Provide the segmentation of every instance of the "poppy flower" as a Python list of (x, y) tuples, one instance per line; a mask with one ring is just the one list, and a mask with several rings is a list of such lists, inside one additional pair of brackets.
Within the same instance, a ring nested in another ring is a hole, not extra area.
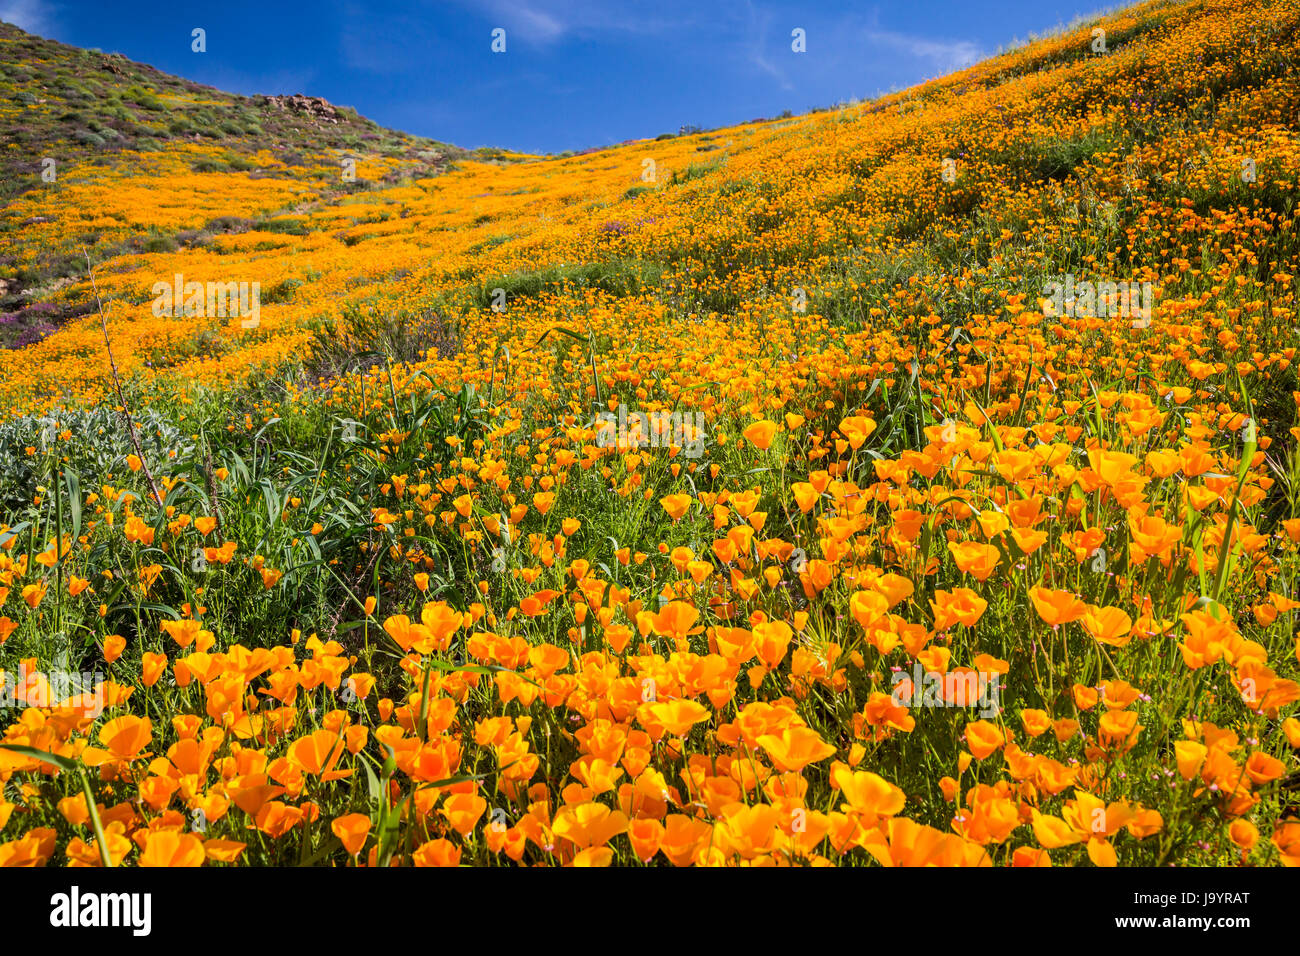
[(743, 437), (761, 451), (767, 451), (779, 427), (776, 422), (764, 419), (751, 424), (742, 431)]
[(892, 816), (902, 812), (907, 798), (903, 791), (876, 774), (866, 771), (853, 771), (843, 765), (836, 765), (831, 772), (831, 784), (841, 791), (846, 801), (842, 808), (846, 812), (856, 812), (874, 821), (881, 817)]
[(519, 605), (519, 610), (528, 617), (536, 617), (544, 613), (550, 601), (559, 596), (560, 592), (550, 589), (539, 591), (523, 599)]
[(90, 747), (83, 752), (83, 760), (90, 766), (98, 766), (110, 761), (128, 761), (134, 759), (152, 738), (152, 724), (149, 719), (128, 715), (110, 720), (101, 727), (97, 738), (108, 750)]
[(957, 623), (970, 627), (974, 626), (987, 608), (988, 603), (970, 588), (957, 588), (951, 591), (937, 590), (930, 605), (934, 618), (934, 630), (939, 631), (947, 630)]
[(967, 745), (976, 759), (983, 760), (999, 748), (1006, 742), (1002, 731), (996, 725), (984, 720), (966, 724), (965, 732)]
[(304, 814), (301, 808), (289, 805), (280, 801), (272, 800), (263, 804), (254, 817), (257, 828), (273, 840), (279, 840), (303, 822)]
[(678, 520), (686, 514), (692, 502), (691, 496), (684, 494), (671, 494), (660, 499), (660, 504), (674, 521)]
[(1129, 643), (1133, 626), (1131, 618), (1122, 609), (1115, 607), (1099, 607), (1088, 605), (1080, 620), (1081, 625), (1087, 633), (1100, 643), (1123, 648)]
[(329, 730), (322, 729), (295, 741), (288, 747), (288, 756), (290, 763), (305, 773), (320, 777), (322, 781), (342, 779), (352, 775), (353, 770), (338, 770), (334, 769), (346, 749), (345, 745), (339, 734)]
[(451, 841), (444, 838), (439, 838), (424, 843), (415, 850), (412, 856), (414, 867), (454, 867), (459, 866), (462, 850)]
[[(680, 814), (668, 814), (664, 821), (664, 829), (660, 843), (660, 849), (674, 866), (684, 866), (691, 865), (707, 846), (713, 829), (709, 823)], [(1296, 852), (1300, 855), (1300, 845)]]
[(694, 626), (699, 617), (699, 610), (689, 603), (678, 601), (674, 601), (667, 604), (651, 618), (651, 624), (654, 631), (658, 635), (679, 641), (685, 640), (688, 636), (698, 633), (702, 630)]
[(988, 579), (1001, 561), (1001, 552), (994, 546), (976, 542), (950, 543), (948, 547), (959, 570), (973, 575), (977, 580), (982, 582)]
[(758, 738), (757, 742), (767, 753), (777, 768), (783, 771), (799, 772), (810, 763), (818, 762), (836, 753), (836, 748), (822, 739), (814, 730), (806, 727), (787, 727), (779, 734), (766, 734)]
[(634, 854), (643, 862), (649, 862), (658, 852), (664, 838), (664, 826), (657, 819), (641, 818), (630, 821), (628, 825), (627, 835)]
[(1028, 593), (1032, 603), (1041, 620), (1052, 626), (1059, 626), (1082, 618), (1088, 611), (1088, 606), (1075, 595), (1067, 591), (1050, 589), (1039, 586), (1030, 589)]
[(644, 703), (638, 711), (638, 720), (654, 735), (656, 729), (661, 737), (664, 732), (674, 736), (685, 736), (695, 724), (708, 720), (712, 715), (710, 710), (697, 702), (685, 700)]
[(487, 809), (487, 801), (474, 793), (456, 793), (445, 799), (441, 812), (453, 828), (463, 836), (467, 836), (475, 827)]
[(203, 842), (193, 834), (166, 829), (150, 832), (137, 864), (142, 867), (197, 867), (202, 865), (205, 859)]
[(558, 811), (551, 828), (557, 838), (567, 840), (581, 849), (596, 846), (602, 846), (615, 836), (627, 831), (628, 817), (621, 812), (612, 810), (600, 803), (589, 802), (573, 806), (565, 806)]

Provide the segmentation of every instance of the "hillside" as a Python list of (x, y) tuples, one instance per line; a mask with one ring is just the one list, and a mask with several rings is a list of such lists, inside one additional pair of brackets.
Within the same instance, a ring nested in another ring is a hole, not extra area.
[[(0, 220), (0, 312), (10, 312), (6, 328), (0, 325), (0, 348), (36, 340), (69, 316), (83, 313), (87, 301), (37, 309), (33, 317), (11, 315), (44, 298), (42, 288), (74, 276), (85, 277), (84, 246), (97, 259), (207, 244), (216, 235), (245, 231), (292, 200), (294, 207), (332, 201), (368, 187), (367, 173), (388, 184), (440, 175), (467, 157), (500, 158), (507, 154), (496, 150), (469, 151), (383, 128), (351, 109), (303, 95), (241, 97), (172, 76), (118, 54), (86, 51), (24, 33), (12, 25), (0, 23), (0, 198), (5, 210)], [(171, 195), (138, 198), (147, 205), (133, 216), (126, 208), (59, 230), (57, 217), (37, 197), (62, 183), (86, 187), (146, 183), (145, 191), (156, 192), (164, 175)], [(227, 206), (213, 196), (232, 182), (240, 183)], [(28, 203), (44, 211), (20, 217), (11, 211)], [(363, 165), (344, 181), (343, 163), (350, 159)]]
[[(43, 99), (5, 101), (7, 168), (35, 174), (20, 136), (47, 135), (74, 152), (56, 181), (12, 190), (0, 210), (0, 259), (12, 288), (0, 326), (0, 574), (0, 667), (111, 676), (66, 719), (10, 723), (3, 740), (108, 767), (103, 812), (122, 826), (98, 846), (54, 807), (82, 792), (34, 756), (0, 748), (0, 772), (43, 787), (0, 834), (0, 862), (8, 860), (415, 864), (1300, 865), (1300, 644), (1295, 640), (1300, 543), (1297, 345), (1300, 5), (1158, 0), (1090, 21), (908, 91), (841, 108), (552, 158), (463, 153), (343, 118), (337, 123), (188, 86), (136, 66), (3, 33), (5, 78), (42, 74)], [(176, 283), (258, 284), (256, 319), (157, 304)], [(171, 138), (133, 87), (186, 107)], [(120, 146), (106, 148), (110, 93), (73, 96), (93, 82), (118, 93)], [(85, 245), (95, 266), (93, 287), (76, 260)], [(357, 152), (356, 181), (342, 179), (340, 161)], [(195, 808), (210, 826), (179, 835)]]
[(0, 147), (4, 160), (1, 200), (41, 184), (39, 158), (50, 154), (71, 165), (116, 166), (127, 152), (153, 153), (190, 142), (221, 150), (204, 161), (204, 171), (255, 170), (258, 153), (269, 152), (288, 167), (309, 168), (313, 160), (333, 159), (337, 150), (359, 150), (426, 163), (430, 173), (465, 155), (465, 151), (380, 127), (348, 107), (340, 108), (311, 97), (238, 96), (172, 76), (118, 54), (84, 50), (27, 34), (12, 25), (0, 23)]

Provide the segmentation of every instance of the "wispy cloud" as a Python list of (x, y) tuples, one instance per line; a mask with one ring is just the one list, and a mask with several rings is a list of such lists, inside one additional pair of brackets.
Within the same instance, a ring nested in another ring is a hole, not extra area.
[(538, 6), (492, 0), (485, 5), (491, 15), (502, 21), (504, 25), (523, 35), (526, 40), (541, 44), (553, 42), (563, 36), (567, 30), (566, 24), (559, 18), (558, 11), (552, 13)]
[(0, 0), (0, 20), (15, 25), (27, 32), (45, 35), (53, 28), (53, 14), (49, 4), (41, 0)]
[(745, 47), (746, 57), (750, 65), (776, 80), (783, 90), (792, 90), (793, 86), (784, 71), (778, 67), (768, 55), (767, 37), (772, 19), (771, 12), (758, 10), (751, 0), (746, 0)]
[[(590, 0), (461, 0), (460, 4), (478, 14), (489, 28), (505, 28), (508, 49), (519, 43), (526, 47), (549, 48), (562, 41), (597, 38), (611, 34), (652, 35), (683, 28), (681, 18), (665, 19), (659, 6), (642, 0), (614, 11)], [(432, 28), (437, 21), (420, 10), (433, 5), (433, 0), (412, 4), (401, 11), (378, 11), (354, 0), (338, 0), (339, 21), (346, 25), (340, 34), (340, 51), (346, 66), (376, 74), (395, 74), (426, 67), (442, 43), (451, 42)], [(482, 41), (486, 48), (488, 37), (485, 32)]]
[(887, 47), (911, 57), (928, 61), (939, 71), (946, 73), (972, 65), (987, 55), (979, 46), (969, 40), (951, 40), (873, 29), (864, 34), (870, 43)]
[(648, 35), (683, 29), (691, 17), (676, 11), (666, 17), (664, 3), (644, 0), (616, 5), (593, 0), (460, 0), (506, 29), (508, 36), (529, 45), (546, 46), (566, 38), (588, 38), (614, 33)]

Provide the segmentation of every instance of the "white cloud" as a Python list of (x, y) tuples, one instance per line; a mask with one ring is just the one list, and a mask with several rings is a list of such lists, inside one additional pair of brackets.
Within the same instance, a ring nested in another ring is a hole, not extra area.
[(53, 25), (51, 10), (44, 0), (0, 0), (0, 20), (14, 25), (27, 32), (45, 35)]
[(532, 45), (547, 45), (566, 37), (591, 37), (609, 33), (656, 34), (682, 29), (692, 17), (687, 14), (665, 18), (665, 8), (661, 0), (637, 0), (617, 6), (598, 0), (462, 0), (466, 5), (474, 8), (507, 30), (508, 41), (517, 35), (520, 41)]
[(767, 34), (773, 17), (770, 13), (758, 10), (750, 0), (746, 0), (747, 15), (745, 21), (746, 46), (748, 63), (775, 79), (783, 90), (791, 90), (793, 87), (784, 71), (777, 67), (767, 55)]
[(945, 40), (881, 30), (869, 30), (866, 34), (867, 39), (874, 44), (886, 46), (917, 59), (929, 60), (939, 71), (950, 72), (972, 65), (986, 55), (975, 43), (965, 40)]
[(494, 13), (499, 16), (504, 16), (521, 24), (528, 37), (540, 43), (547, 43), (557, 39), (566, 32), (566, 27), (557, 17), (541, 9), (520, 4), (508, 4), (492, 3)]

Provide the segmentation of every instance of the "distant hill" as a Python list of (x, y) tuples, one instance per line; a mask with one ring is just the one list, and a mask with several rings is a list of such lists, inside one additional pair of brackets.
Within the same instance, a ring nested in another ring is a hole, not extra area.
[(85, 50), (29, 34), (14, 26), (0, 22), (0, 349), (30, 344), (92, 307), (84, 290), (65, 302), (49, 303), (48, 297), (85, 278), (85, 249), (97, 263), (119, 257), (206, 246), (215, 236), (265, 227), (274, 233), (302, 228), (295, 221), (263, 222), (279, 213), (300, 214), (362, 191), (441, 176), (463, 160), (505, 162), (525, 158), (487, 147), (472, 151), (382, 127), (353, 109), (301, 94), (245, 97), (176, 77), (114, 53)]
[(63, 160), (110, 164), (121, 151), (157, 151), (184, 142), (219, 144), (227, 156), (204, 164), (209, 168), (254, 168), (251, 157), (266, 149), (292, 166), (322, 157), (327, 151), (349, 149), (403, 158), (429, 176), (445, 170), (451, 162), (471, 154), (467, 150), (382, 127), (352, 109), (307, 96), (241, 96), (176, 77), (114, 53), (85, 50), (28, 34), (11, 24), (0, 23), (0, 200), (40, 184), (41, 158), (51, 154)]

